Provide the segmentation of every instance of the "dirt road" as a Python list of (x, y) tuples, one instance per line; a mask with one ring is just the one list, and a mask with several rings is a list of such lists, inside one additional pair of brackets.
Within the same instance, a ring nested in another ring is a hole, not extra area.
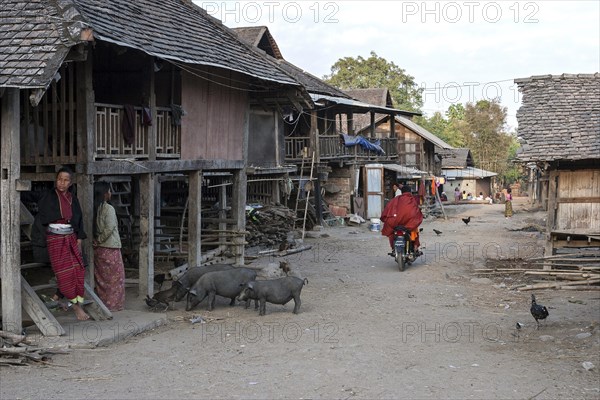
[[(293, 301), (285, 306), (267, 305), (266, 317), (240, 306), (230, 307), (221, 299), (213, 312), (206, 312), (202, 303), (194, 313), (183, 312), (184, 304), (169, 312), (171, 324), (106, 348), (82, 350), (54, 358), (55, 366), (2, 368), (0, 372), (0, 398), (183, 398), (454, 398), (551, 399), (562, 398), (600, 398), (600, 291), (535, 291), (539, 302), (549, 307), (550, 316), (537, 331), (529, 310), (531, 293), (510, 290), (515, 278), (474, 279), (473, 269), (485, 267), (486, 258), (511, 258), (541, 255), (543, 244), (540, 233), (509, 230), (533, 223), (543, 224), (544, 214), (528, 212), (517, 202), (515, 217), (504, 219), (501, 205), (463, 205), (448, 208), (449, 219), (428, 220), (423, 225), (422, 243), (426, 246), (424, 257), (401, 273), (388, 253), (388, 240), (362, 226), (327, 229), (306, 240), (314, 249), (288, 257), (293, 270), (310, 281), (303, 289), (301, 314), (292, 315)], [(202, 315), (209, 323), (190, 324), (191, 315)], [(596, 366), (589, 372), (581, 366), (585, 360)], [(473, 221), (467, 226), (459, 219), (470, 215)], [(516, 321), (525, 325), (517, 332)], [(444, 233), (436, 237), (433, 227)]]

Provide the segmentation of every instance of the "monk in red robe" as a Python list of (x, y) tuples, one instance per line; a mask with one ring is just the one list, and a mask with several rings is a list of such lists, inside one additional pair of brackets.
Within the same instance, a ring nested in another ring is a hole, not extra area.
[(417, 202), (411, 193), (410, 187), (405, 185), (401, 188), (402, 194), (389, 201), (384, 210), (380, 219), (384, 222), (384, 226), (382, 230), (382, 235), (388, 236), (393, 253), (394, 251), (394, 228), (398, 226), (402, 226), (411, 231), (411, 240), (413, 240), (415, 252), (417, 252), (420, 244), (418, 234), (418, 228), (423, 220), (423, 216)]

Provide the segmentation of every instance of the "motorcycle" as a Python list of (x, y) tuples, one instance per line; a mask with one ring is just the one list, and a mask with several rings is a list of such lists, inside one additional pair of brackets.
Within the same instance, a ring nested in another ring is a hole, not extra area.
[[(414, 249), (414, 243), (411, 239), (410, 230), (402, 226), (398, 226), (394, 228), (394, 250), (391, 254), (395, 259), (397, 263), (399, 271), (403, 271), (406, 266), (412, 264), (418, 256), (422, 255), (422, 252)], [(422, 232), (423, 228), (419, 228), (419, 232)]]

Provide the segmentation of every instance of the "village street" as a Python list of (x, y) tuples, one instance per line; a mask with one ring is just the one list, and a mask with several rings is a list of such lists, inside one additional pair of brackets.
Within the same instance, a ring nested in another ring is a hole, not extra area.
[[(364, 226), (347, 226), (314, 232), (304, 241), (314, 248), (288, 257), (294, 273), (309, 279), (302, 293), (302, 306), (299, 315), (292, 315), (293, 301), (284, 306), (267, 305), (267, 316), (259, 317), (257, 312), (239, 306), (229, 307), (222, 298), (213, 312), (206, 312), (204, 302), (194, 312), (184, 312), (185, 303), (177, 303), (175, 311), (168, 311), (169, 324), (105, 348), (73, 350), (69, 355), (56, 355), (49, 366), (3, 367), (0, 371), (0, 398), (194, 399), (199, 398), (454, 398), (550, 399), (563, 398), (600, 398), (600, 291), (535, 290), (538, 302), (548, 307), (550, 315), (538, 331), (529, 310), (531, 291), (509, 290), (517, 282), (492, 276), (490, 283), (471, 271), (486, 267), (485, 258), (525, 258), (543, 255), (543, 242), (541, 233), (510, 230), (543, 223), (544, 212), (528, 211), (524, 199), (517, 199), (514, 218), (504, 219), (502, 205), (463, 205), (447, 207), (449, 218), (428, 219), (423, 223), (422, 243), (426, 246), (425, 256), (401, 273), (390, 256), (386, 239)], [(190, 317), (201, 314), (208, 323), (190, 324)], [(581, 365), (588, 360), (596, 366), (588, 372)], [(467, 227), (460, 219), (468, 215), (473, 219)], [(506, 261), (506, 267), (518, 267), (518, 262)], [(518, 332), (515, 328), (517, 321), (525, 325)], [(433, 227), (444, 233), (436, 237)]]

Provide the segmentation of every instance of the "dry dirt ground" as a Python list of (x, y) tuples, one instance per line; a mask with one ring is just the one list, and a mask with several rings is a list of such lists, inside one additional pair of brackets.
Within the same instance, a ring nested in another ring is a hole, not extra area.
[[(421, 242), (426, 246), (425, 256), (401, 273), (388, 253), (387, 239), (363, 226), (326, 229), (305, 240), (313, 249), (288, 257), (294, 271), (310, 281), (303, 289), (300, 314), (292, 315), (293, 301), (284, 306), (268, 304), (266, 317), (240, 306), (230, 307), (222, 298), (213, 312), (205, 312), (205, 302), (188, 314), (180, 302), (169, 314), (170, 324), (105, 348), (75, 350), (69, 355), (55, 356), (53, 366), (0, 368), (0, 398), (175, 398), (293, 398), (378, 399), (382, 398), (529, 399), (600, 398), (600, 291), (536, 290), (538, 301), (548, 307), (550, 315), (538, 331), (529, 312), (530, 293), (509, 289), (518, 283), (516, 276), (491, 277), (492, 282), (474, 280), (473, 269), (486, 267), (486, 258), (501, 259), (508, 265), (519, 264), (508, 259), (541, 255), (543, 244), (541, 233), (510, 230), (533, 224), (543, 224), (544, 213), (528, 211), (523, 201), (517, 200), (515, 217), (505, 220), (502, 205), (463, 205), (448, 207), (449, 219), (426, 220)], [(209, 322), (190, 324), (192, 315), (201, 315)], [(590, 372), (581, 365), (588, 360), (596, 366)], [(466, 227), (460, 217), (472, 216), (472, 222)], [(439, 237), (433, 233), (433, 227), (443, 232)], [(517, 333), (516, 322), (525, 324)]]

